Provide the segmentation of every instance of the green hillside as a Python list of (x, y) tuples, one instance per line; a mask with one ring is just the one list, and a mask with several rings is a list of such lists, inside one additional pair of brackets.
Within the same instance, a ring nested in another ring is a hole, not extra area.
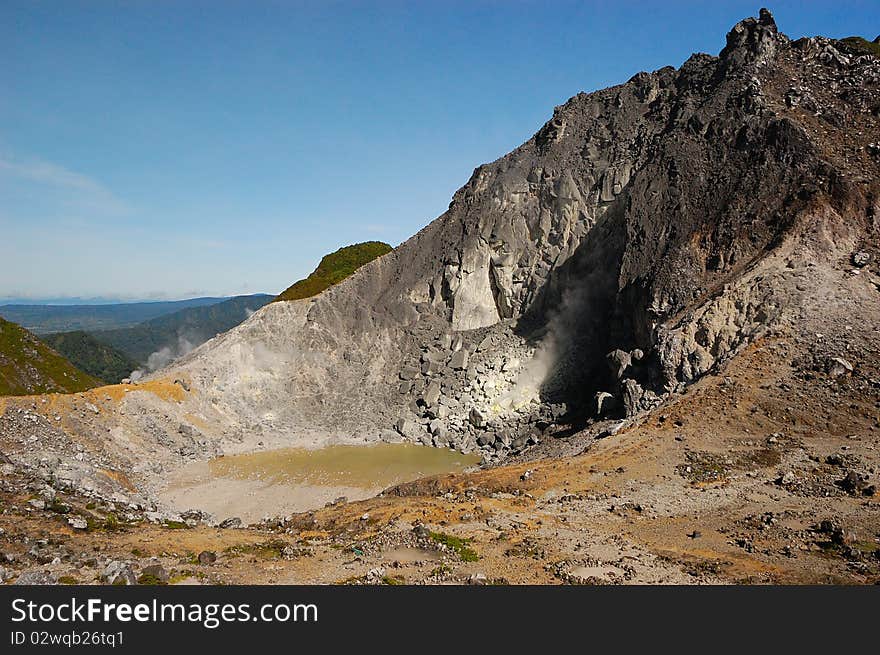
[(323, 257), (317, 268), (306, 278), (295, 283), (279, 295), (275, 300), (280, 301), (295, 300), (311, 297), (340, 282), (349, 276), (366, 263), (393, 250), (388, 244), (376, 241), (370, 241), (345, 247)]
[(67, 393), (82, 391), (96, 386), (100, 386), (101, 382), (78, 369), (24, 328), (0, 318), (0, 395), (25, 395), (56, 392)]
[(138, 368), (139, 364), (118, 350), (106, 344), (100, 342), (91, 335), (82, 331), (72, 331), (45, 335), (40, 338), (56, 351), (65, 357), (73, 364), (83, 371), (109, 384), (114, 384), (129, 376), (131, 372)]
[(180, 355), (179, 345), (183, 339), (190, 347), (194, 347), (238, 325), (252, 313), (272, 300), (272, 296), (261, 294), (235, 297), (209, 306), (187, 308), (174, 313), (158, 317), (129, 328), (90, 332), (95, 339), (114, 348), (140, 364), (146, 364), (150, 355), (164, 348), (169, 348), (174, 356)]

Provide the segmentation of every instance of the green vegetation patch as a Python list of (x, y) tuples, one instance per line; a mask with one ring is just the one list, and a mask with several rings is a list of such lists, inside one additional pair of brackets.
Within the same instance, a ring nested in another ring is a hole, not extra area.
[(73, 393), (83, 391), (100, 385), (101, 381), (78, 369), (67, 360), (22, 327), (0, 318), (0, 395), (26, 395), (46, 393)]
[(114, 384), (129, 376), (131, 372), (141, 367), (138, 363), (110, 345), (100, 342), (91, 335), (82, 331), (75, 331), (44, 335), (41, 339), (48, 345), (66, 358), (73, 364), (82, 370), (106, 383)]
[(280, 539), (272, 539), (267, 541), (251, 544), (243, 544), (231, 546), (224, 551), (231, 556), (240, 555), (249, 555), (258, 557), (262, 559), (277, 559), (282, 557), (284, 549), (290, 545), (286, 542)]
[(872, 42), (858, 36), (851, 36), (837, 41), (837, 45), (843, 50), (851, 54), (860, 55), (868, 54), (880, 57), (880, 42), (876, 41)]
[(280, 301), (297, 300), (311, 297), (344, 280), (365, 264), (393, 250), (388, 244), (376, 241), (370, 241), (344, 247), (323, 257), (317, 268), (306, 279), (298, 281), (279, 295), (275, 300)]
[(183, 529), (187, 529), (191, 527), (184, 522), (172, 520), (168, 519), (170, 520), (165, 520), (162, 524), (164, 528), (174, 530)]
[(149, 573), (145, 573), (140, 576), (137, 581), (139, 585), (165, 585), (168, 583), (161, 579)]
[(444, 545), (458, 555), (462, 561), (469, 562), (473, 562), (478, 561), (479, 557), (475, 550), (469, 547), (472, 539), (464, 539), (443, 533), (431, 532), (429, 537), (434, 541)]

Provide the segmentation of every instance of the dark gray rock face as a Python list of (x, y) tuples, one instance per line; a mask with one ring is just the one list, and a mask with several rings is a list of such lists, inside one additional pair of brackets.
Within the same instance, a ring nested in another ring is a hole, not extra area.
[[(844, 233), (864, 229), (865, 216), (876, 216), (876, 195), (854, 181), (866, 177), (876, 186), (878, 165), (865, 148), (880, 136), (880, 61), (874, 57), (847, 58), (821, 37), (793, 42), (779, 32), (769, 11), (735, 25), (719, 57), (695, 53), (682, 67), (637, 74), (625, 84), (570, 98), (528, 142), (496, 161), (478, 168), (452, 199), (448, 211), (403, 244), (314, 299), (268, 305), (241, 326), (203, 346), (177, 365), (203, 398), (224, 406), (244, 424), (296, 430), (304, 427), (348, 435), (378, 434), (393, 428), (409, 439), (430, 440), (461, 449), (486, 448), (494, 458), (501, 426), (519, 444), (541, 422), (614, 411), (631, 414), (651, 408), (663, 396), (704, 375), (779, 321), (796, 301), (796, 290), (784, 282), (782, 253), (808, 241), (804, 235), (820, 220)], [(862, 134), (861, 155), (843, 155), (848, 134)], [(824, 248), (814, 234), (811, 247)]]

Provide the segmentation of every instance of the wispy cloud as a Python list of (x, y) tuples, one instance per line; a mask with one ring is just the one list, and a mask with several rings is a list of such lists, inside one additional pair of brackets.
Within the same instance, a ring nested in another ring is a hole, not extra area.
[(37, 185), (51, 187), (70, 196), (69, 200), (93, 210), (98, 210), (111, 214), (124, 214), (130, 211), (129, 206), (111, 191), (95, 179), (51, 162), (38, 159), (22, 160), (0, 155), (0, 177), (15, 178), (28, 181)]

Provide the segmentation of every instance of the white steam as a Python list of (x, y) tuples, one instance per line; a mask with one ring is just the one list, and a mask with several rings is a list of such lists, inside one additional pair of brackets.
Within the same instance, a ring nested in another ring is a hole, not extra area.
[(196, 345), (182, 335), (178, 335), (177, 343), (169, 346), (165, 346), (150, 354), (144, 368), (138, 369), (131, 373), (130, 378), (133, 381), (137, 381), (145, 375), (156, 371), (166, 366), (175, 360), (186, 355), (194, 349)]

